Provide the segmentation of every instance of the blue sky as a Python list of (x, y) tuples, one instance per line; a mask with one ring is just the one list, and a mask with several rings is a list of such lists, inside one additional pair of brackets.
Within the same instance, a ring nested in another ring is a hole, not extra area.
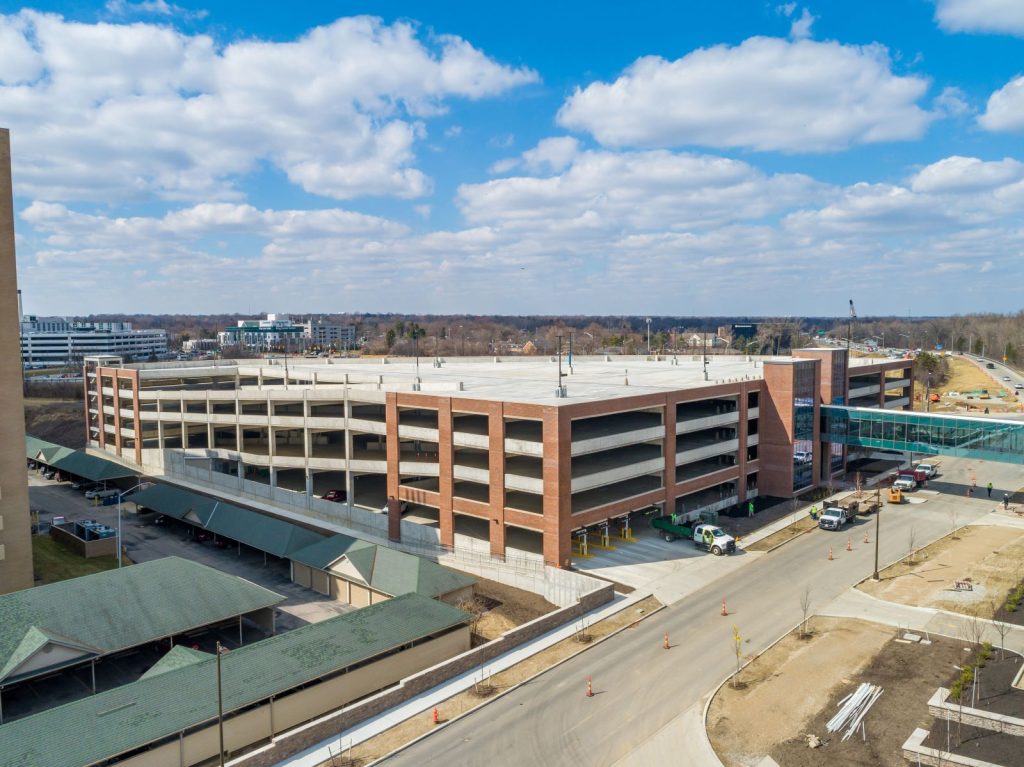
[(0, 125), (12, 129), (20, 285), (32, 313), (273, 311), (346, 312), (842, 315), (851, 296), (862, 314), (1018, 312), (1024, 265), (1024, 6), (1019, 0), (888, 0), (854, 4), (757, 2), (616, 4), (528, 2), (509, 7), (464, 3), (297, 3), (284, 14), (271, 4), (110, 0), (0, 7)]

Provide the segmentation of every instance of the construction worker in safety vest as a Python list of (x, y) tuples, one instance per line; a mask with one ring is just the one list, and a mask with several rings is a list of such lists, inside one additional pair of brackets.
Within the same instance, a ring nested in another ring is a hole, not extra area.
[(703, 535), (704, 542), (706, 546), (710, 549), (714, 542), (714, 536), (710, 528), (705, 528)]

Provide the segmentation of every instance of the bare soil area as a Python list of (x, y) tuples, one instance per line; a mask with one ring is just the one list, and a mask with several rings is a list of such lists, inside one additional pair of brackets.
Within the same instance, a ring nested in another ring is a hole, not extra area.
[[(936, 722), (923, 745), (997, 765), (1016, 765), (1021, 763), (1024, 752), (1024, 739), (958, 723), (955, 717), (947, 724), (944, 720)], [(1021, 656), (1012, 653), (1004, 654), (995, 649), (994, 657), (989, 659), (980, 671), (977, 688), (964, 693), (964, 705), (1018, 718), (1024, 718), (1024, 691), (1012, 688), (1012, 683), (1021, 669)]]
[[(657, 610), (662, 605), (655, 597), (651, 596), (603, 620), (586, 627), (586, 635), (566, 639), (507, 669), (492, 676), (482, 678), (477, 688), (471, 688), (448, 699), (438, 706), (439, 722), (448, 721), (482, 704), (495, 695), (528, 680), (564, 660), (583, 651), (596, 641), (626, 627), (634, 625)], [(425, 712), (409, 719), (337, 756), (336, 760), (325, 761), (320, 767), (355, 767), (368, 764), (381, 758), (433, 729), (432, 712)]]
[[(883, 570), (879, 582), (866, 580), (857, 587), (868, 593), (885, 600), (911, 605), (936, 608), (992, 619), (1005, 599), (1007, 592), (1023, 579), (1024, 573), (1024, 531), (1006, 527), (981, 525), (962, 528), (954, 537), (949, 535), (919, 551), (911, 562), (909, 557)], [(955, 588), (958, 581), (962, 588)]]
[(817, 522), (811, 519), (809, 515), (805, 515), (798, 518), (796, 522), (762, 539), (744, 547), (748, 551), (767, 551), (781, 544), (817, 527)]
[[(949, 364), (950, 376), (940, 389), (931, 390), (940, 396), (939, 402), (932, 402), (928, 408), (930, 412), (949, 412), (982, 411), (987, 407), (991, 413), (1004, 412), (1019, 409), (1019, 398), (1014, 396), (1016, 392), (969, 360), (954, 356), (946, 359)], [(914, 410), (924, 410), (924, 386), (915, 385), (915, 395)], [(965, 395), (970, 392), (977, 392), (986, 388), (989, 394), (989, 399), (982, 399), (976, 396), (968, 400)], [(947, 392), (956, 392), (959, 396), (953, 397), (947, 396)]]
[(26, 432), (33, 436), (75, 449), (85, 447), (85, 433), (83, 404), (81, 400), (46, 399), (42, 398), (26, 398), (24, 402)]
[[(708, 720), (711, 742), (726, 767), (751, 767), (767, 754), (783, 767), (817, 767), (824, 764), (904, 767), (900, 747), (915, 728), (932, 726), (926, 703), (934, 689), (948, 683), (956, 665), (965, 659), (961, 642), (933, 637), (930, 645), (899, 643), (892, 627), (857, 620), (817, 618), (811, 620), (813, 639), (803, 641), (792, 634), (764, 653), (740, 674), (741, 690), (723, 687), (712, 702)], [(828, 734), (826, 724), (838, 710), (838, 703), (864, 682), (881, 686), (884, 692), (865, 717), (866, 740), (859, 735), (842, 742), (843, 732)], [(807, 745), (806, 735), (814, 734), (825, 743), (814, 750)]]
[(557, 606), (535, 593), (512, 587), (487, 579), (477, 578), (475, 594), (483, 611), (474, 628), (474, 633), (485, 641), (493, 639), (507, 631), (557, 609)]

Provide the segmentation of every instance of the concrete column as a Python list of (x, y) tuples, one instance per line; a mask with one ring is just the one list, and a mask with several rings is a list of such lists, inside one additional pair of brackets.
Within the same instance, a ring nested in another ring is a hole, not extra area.
[(179, 393), (179, 412), (181, 428), (182, 445), (182, 449), (186, 449), (189, 447), (188, 440), (188, 428), (185, 419), (185, 412), (186, 408), (183, 393)]
[(551, 566), (564, 567), (571, 561), (571, 531), (573, 526), (571, 516), (571, 421), (565, 408), (550, 405), (543, 411), (543, 468), (542, 472), (544, 493), (543, 504), (543, 549), (545, 562)]
[(454, 457), (452, 408), (450, 399), (444, 399), (438, 408), (439, 493), (439, 520), (440, 542), (443, 546), (454, 546), (454, 519), (453, 502), (454, 484), (453, 471)]
[(350, 510), (353, 502), (354, 484), (351, 468), (351, 464), (353, 448), (353, 438), (351, 429), (349, 425), (351, 416), (351, 402), (348, 388), (346, 386), (343, 400), (345, 419), (345, 455), (344, 462), (346, 495)]
[(880, 408), (884, 408), (885, 402), (886, 372), (884, 370), (879, 372), (879, 385), (878, 404)]
[(400, 449), (398, 433), (398, 421), (399, 413), (397, 403), (397, 394), (389, 391), (386, 395), (385, 411), (386, 415), (386, 455), (387, 475), (386, 480), (389, 515), (388, 535), (390, 539), (396, 541), (401, 540), (401, 517), (400, 502), (398, 498), (400, 481), (399, 469), (400, 455)]
[(490, 552), (492, 556), (504, 558), (506, 536), (504, 511), (506, 502), (505, 480), (505, 428), (502, 403), (498, 402), (494, 404), (488, 415), (488, 436), (490, 523), (489, 528)]

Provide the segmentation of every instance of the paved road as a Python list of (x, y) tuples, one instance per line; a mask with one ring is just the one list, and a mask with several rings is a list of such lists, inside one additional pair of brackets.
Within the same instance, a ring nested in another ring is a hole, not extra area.
[[(873, 570), (874, 521), (862, 520), (850, 532), (832, 533), (816, 530), (769, 554), (748, 554), (750, 563), (649, 619), (590, 650), (387, 760), (386, 765), (478, 765), (489, 767), (517, 764), (572, 765), (613, 765), (675, 718), (695, 705), (736, 667), (732, 641), (733, 625), (740, 631), (744, 655), (759, 653), (801, 619), (800, 597), (807, 585), (811, 587), (812, 608), (825, 605)], [(960, 525), (982, 516), (993, 507), (988, 503), (929, 494), (927, 503), (886, 508), (882, 518), (881, 562), (891, 562), (905, 554), (911, 528), (918, 546), (950, 532), (949, 505), (957, 504)], [(586, 675), (593, 675), (595, 698), (584, 697)], [(667, 652), (661, 646), (663, 634), (668, 631), (673, 648)], [(719, 613), (723, 596), (732, 615), (722, 618)], [(846, 539), (853, 535), (854, 551), (845, 552)], [(826, 561), (829, 543), (833, 545), (835, 561)], [(872, 545), (862, 544), (865, 529), (871, 534)]]

